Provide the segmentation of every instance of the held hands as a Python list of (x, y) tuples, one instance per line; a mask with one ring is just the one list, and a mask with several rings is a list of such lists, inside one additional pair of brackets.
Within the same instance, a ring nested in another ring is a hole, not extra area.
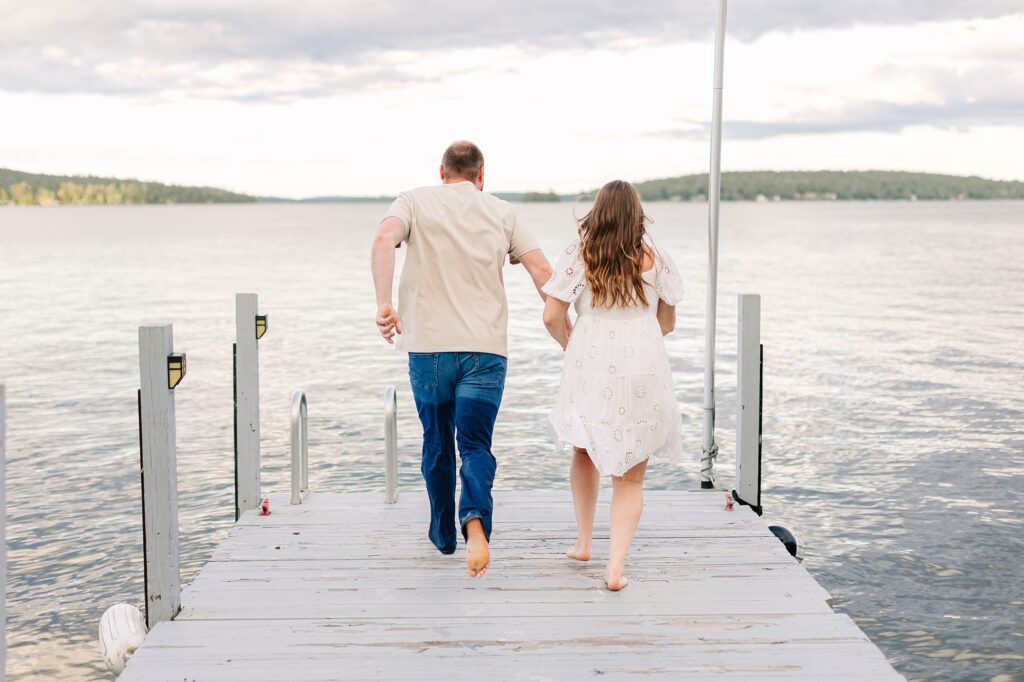
[(394, 335), (402, 333), (402, 324), (398, 312), (389, 304), (379, 306), (377, 314), (376, 322), (378, 329), (386, 341), (390, 344), (394, 343)]

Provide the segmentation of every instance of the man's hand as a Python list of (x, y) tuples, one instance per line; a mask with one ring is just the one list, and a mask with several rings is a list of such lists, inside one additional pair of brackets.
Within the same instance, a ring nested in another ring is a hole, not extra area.
[(386, 341), (390, 344), (394, 343), (394, 335), (402, 333), (402, 326), (400, 318), (397, 311), (390, 305), (384, 305), (379, 308), (377, 314), (376, 322), (378, 329)]

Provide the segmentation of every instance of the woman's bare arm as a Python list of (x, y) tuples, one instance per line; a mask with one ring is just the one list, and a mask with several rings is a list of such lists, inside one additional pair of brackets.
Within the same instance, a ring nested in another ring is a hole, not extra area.
[(543, 318), (544, 324), (550, 334), (561, 346), (564, 351), (569, 341), (569, 336), (571, 332), (571, 326), (567, 323), (569, 303), (560, 300), (551, 296), (547, 296), (544, 307)]
[(667, 335), (675, 330), (676, 320), (676, 315), (675, 306), (670, 306), (663, 300), (659, 299), (657, 313), (657, 318), (663, 335)]
[(552, 274), (552, 268), (547, 258), (539, 248), (524, 254), (517, 260), (509, 261), (513, 264), (517, 264), (521, 263), (528, 272), (531, 277), (542, 300), (546, 300), (547, 296), (543, 293), (542, 288), (545, 283), (549, 280)]

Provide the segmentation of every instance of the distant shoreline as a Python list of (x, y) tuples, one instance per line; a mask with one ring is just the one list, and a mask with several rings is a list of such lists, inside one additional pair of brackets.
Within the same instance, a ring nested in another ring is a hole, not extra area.
[[(1024, 182), (991, 180), (973, 176), (958, 176), (897, 171), (742, 171), (723, 173), (721, 200), (766, 203), (800, 201), (982, 201), (1024, 199)], [(193, 187), (115, 178), (34, 174), (0, 168), (0, 206), (21, 205), (53, 206), (58, 205), (257, 204), (378, 203), (391, 201), (393, 196), (325, 196), (296, 199), (253, 196), (210, 187)], [(635, 186), (645, 201), (707, 202), (707, 174), (691, 175), (637, 182)], [(561, 194), (549, 191), (495, 192), (496, 196), (518, 203), (551, 203), (571, 201), (594, 196), (595, 190), (571, 194)]]
[[(380, 199), (351, 198), (353, 199), (306, 201), (308, 200), (239, 202), (223, 201), (197, 202), (127, 203), (113, 204), (0, 204), (0, 210), (33, 209), (108, 208), (137, 208), (222, 206), (227, 207), (316, 206), (389, 205), (394, 198)], [(1024, 202), (1024, 199), (1013, 198), (975, 199), (920, 199), (916, 200), (900, 199), (812, 199), (769, 201), (764, 202), (744, 199), (722, 199), (723, 204), (875, 204), (889, 203), (894, 204), (920, 204), (924, 205), (945, 204), (992, 204)], [(680, 201), (668, 199), (645, 199), (644, 204), (680, 204), (705, 205), (707, 201)], [(532, 205), (571, 204), (570, 199), (556, 202), (525, 202), (513, 199), (505, 199), (511, 203), (519, 205)], [(588, 201), (586, 197), (579, 201)]]

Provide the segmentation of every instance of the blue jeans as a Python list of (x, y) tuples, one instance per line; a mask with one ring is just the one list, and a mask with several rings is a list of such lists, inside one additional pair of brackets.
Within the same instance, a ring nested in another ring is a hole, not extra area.
[(462, 487), (458, 510), (460, 524), (464, 538), (466, 522), (480, 518), (486, 538), (490, 539), (493, 502), (491, 492), (497, 463), (491, 452), (492, 433), (502, 396), (507, 367), (507, 359), (495, 354), (463, 352), (440, 352), (436, 353), (409, 353), (409, 369), (414, 399), (423, 429), (423, 442), (421, 471), (425, 481), (431, 508), (429, 538), (442, 553), (454, 553), (457, 542), (455, 518), (456, 464), (455, 451), (456, 441), (461, 459), (460, 475)]

